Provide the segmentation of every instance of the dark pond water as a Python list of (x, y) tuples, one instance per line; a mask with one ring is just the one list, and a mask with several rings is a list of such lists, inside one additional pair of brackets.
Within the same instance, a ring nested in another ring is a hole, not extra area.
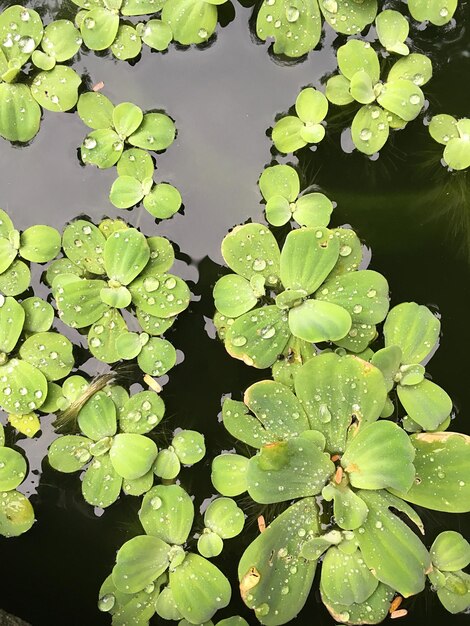
[[(210, 483), (210, 458), (234, 445), (217, 420), (222, 394), (240, 394), (245, 387), (267, 375), (231, 359), (213, 336), (211, 288), (220, 274), (220, 241), (230, 228), (249, 219), (262, 220), (262, 207), (256, 183), (263, 168), (271, 161), (271, 143), (266, 133), (277, 114), (289, 109), (301, 87), (310, 84), (318, 87), (335, 68), (335, 49), (344, 42), (327, 27), (320, 47), (300, 63), (285, 65), (275, 61), (249, 30), (252, 9), (238, 5), (225, 11), (214, 41), (204, 49), (171, 49), (167, 54), (153, 54), (146, 50), (135, 66), (83, 53), (74, 67), (92, 84), (104, 80), (106, 93), (114, 102), (131, 101), (146, 109), (163, 109), (177, 121), (178, 138), (171, 148), (157, 159), (158, 177), (179, 187), (185, 203), (184, 213), (156, 226), (146, 211), (121, 212), (111, 206), (107, 198), (114, 172), (80, 166), (76, 151), (87, 131), (76, 114), (45, 114), (39, 134), (29, 147), (17, 148), (0, 139), (0, 205), (12, 215), (18, 228), (44, 222), (60, 228), (80, 213), (98, 221), (101, 217), (121, 215), (148, 235), (164, 234), (180, 248), (178, 271), (193, 284), (194, 299), (171, 332), (171, 340), (181, 352), (181, 362), (172, 372), (162, 394), (167, 407), (166, 432), (179, 425), (203, 431), (210, 453), (201, 468), (183, 472), (182, 483), (195, 497), (196, 509), (214, 493)], [(432, 144), (421, 118), (396, 134), (375, 162), (351, 151), (351, 143), (339, 118), (315, 153), (306, 148), (290, 161), (298, 165), (305, 185), (317, 184), (337, 203), (332, 224), (351, 224), (372, 251), (371, 266), (389, 279), (393, 303), (414, 300), (437, 309), (442, 317), (442, 344), (427, 369), (434, 379), (446, 389), (455, 402), (454, 430), (470, 433), (468, 348), (470, 344), (470, 175), (451, 175), (439, 165), (439, 147)], [(137, 520), (138, 498), (123, 497), (100, 517), (82, 499), (78, 475), (64, 476), (53, 471), (43, 459), (53, 436), (49, 418), (45, 418), (41, 437), (18, 441), (30, 459), (30, 474), (24, 487), (35, 507), (37, 521), (32, 530), (20, 538), (0, 541), (1, 570), (0, 606), (37, 626), (98, 626), (111, 620), (96, 609), (98, 587), (111, 569), (117, 547), (140, 530)], [(462, 1), (453, 22), (446, 28), (411, 29), (414, 49), (430, 54), (435, 68), (434, 79), (425, 89), (431, 113), (449, 112), (458, 116), (469, 115), (470, 37), (470, 3)], [(405, 603), (410, 612), (405, 621), (411, 624), (465, 624), (470, 616), (449, 616), (430, 592)], [(422, 512), (430, 544), (435, 535), (448, 527), (470, 535), (470, 517)], [(234, 580), (238, 557), (255, 532), (255, 523), (242, 539), (229, 541), (219, 564)], [(314, 592), (295, 624), (333, 623)], [(73, 15), (73, 6), (52, 1), (31, 3), (47, 20)], [(253, 625), (255, 621), (237, 599), (221, 616), (242, 613)], [(92, 360), (84, 364), (84, 370), (94, 375), (104, 367)], [(261, 511), (249, 508), (251, 522)], [(47, 292), (35, 276), (40, 296)]]

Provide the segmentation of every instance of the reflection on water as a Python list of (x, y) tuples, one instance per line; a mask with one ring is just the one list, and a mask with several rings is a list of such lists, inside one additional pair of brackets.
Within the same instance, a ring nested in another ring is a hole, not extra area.
[[(468, 306), (470, 295), (470, 215), (468, 176), (449, 174), (439, 163), (441, 148), (433, 145), (420, 119), (394, 135), (376, 160), (341, 150), (341, 141), (347, 146), (348, 111), (331, 111), (326, 138), (316, 149), (281, 158), (272, 153), (268, 131), (278, 114), (291, 108), (300, 89), (309, 84), (320, 87), (335, 69), (335, 49), (345, 41), (325, 26), (321, 47), (294, 64), (276, 60), (255, 39), (250, 0), (225, 11), (216, 38), (201, 50), (172, 47), (166, 55), (145, 51), (133, 66), (102, 55), (82, 53), (76, 66), (89, 85), (104, 80), (106, 93), (114, 102), (133, 101), (144, 109), (164, 109), (176, 122), (179, 136), (169, 150), (157, 158), (157, 180), (168, 181), (182, 190), (185, 212), (157, 226), (141, 207), (125, 213), (114, 208), (107, 199), (115, 173), (81, 166), (76, 151), (87, 131), (77, 115), (45, 113), (40, 132), (29, 147), (22, 149), (0, 140), (0, 205), (12, 214), (19, 229), (41, 221), (60, 227), (82, 212), (97, 222), (103, 215), (122, 216), (147, 234), (164, 234), (180, 248), (177, 272), (193, 282), (194, 301), (168, 334), (185, 359), (171, 372), (163, 392), (168, 418), (163, 427), (168, 436), (176, 425), (204, 431), (210, 455), (198, 468), (182, 473), (182, 483), (195, 497), (196, 510), (213, 492), (210, 482), (210, 457), (235, 445), (217, 419), (223, 393), (238, 397), (247, 386), (267, 375), (228, 357), (222, 345), (211, 337), (212, 288), (220, 273), (220, 242), (230, 228), (249, 219), (263, 220), (261, 198), (256, 183), (262, 170), (273, 159), (298, 165), (303, 187), (317, 185), (337, 203), (332, 224), (351, 224), (372, 250), (371, 266), (389, 279), (393, 303), (412, 300), (436, 307), (442, 316), (443, 335), (440, 348), (429, 366), (430, 375), (450, 393), (458, 409), (454, 429), (470, 433), (466, 359), (470, 337)], [(18, 442), (33, 460), (26, 489), (31, 493), (38, 521), (25, 537), (0, 541), (4, 567), (0, 605), (37, 626), (97, 626), (110, 620), (96, 610), (97, 591), (112, 565), (117, 547), (140, 530), (137, 520), (138, 498), (123, 497), (100, 517), (83, 500), (77, 475), (58, 474), (43, 463), (40, 479), (41, 460), (52, 438), (51, 418), (45, 418), (43, 435), (32, 441)], [(461, 2), (455, 23), (441, 29), (412, 30), (415, 51), (431, 52), (436, 74), (424, 90), (429, 100), (428, 115), (446, 111), (461, 117), (467, 114), (461, 78), (469, 75), (468, 33), (465, 28), (469, 2)], [(413, 623), (463, 624), (465, 616), (449, 616), (430, 593), (407, 604)], [(227, 541), (223, 556), (216, 560), (229, 574), (236, 588), (236, 565), (240, 552), (256, 533), (256, 524), (251, 524), (243, 539)], [(464, 531), (469, 516), (450, 516), (422, 511), (430, 539), (445, 527)], [(333, 623), (314, 592), (296, 624)], [(72, 16), (76, 5), (51, 1), (30, 3), (46, 19)], [(92, 375), (106, 368), (89, 359), (83, 369)], [(255, 623), (237, 600), (221, 617), (239, 611)], [(253, 521), (262, 510), (251, 503), (247, 510)], [(48, 293), (36, 274), (35, 282), (41, 296)], [(403, 10), (403, 2), (387, 4)]]

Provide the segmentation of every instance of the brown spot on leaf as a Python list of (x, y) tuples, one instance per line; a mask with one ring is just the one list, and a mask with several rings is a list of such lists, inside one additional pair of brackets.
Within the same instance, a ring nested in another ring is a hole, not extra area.
[(240, 592), (243, 600), (244, 600), (248, 592), (255, 587), (259, 583), (261, 576), (258, 570), (254, 566), (249, 568), (247, 572), (243, 577), (240, 582)]

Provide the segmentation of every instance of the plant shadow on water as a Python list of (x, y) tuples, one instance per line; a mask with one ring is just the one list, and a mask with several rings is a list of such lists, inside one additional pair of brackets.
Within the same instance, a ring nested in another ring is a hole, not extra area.
[[(77, 115), (45, 113), (40, 132), (30, 146), (21, 149), (4, 141), (0, 144), (1, 207), (10, 212), (21, 229), (39, 220), (58, 227), (84, 212), (96, 222), (104, 215), (122, 216), (149, 236), (158, 232), (177, 244), (191, 262), (184, 279), (199, 280), (190, 306), (170, 332), (172, 344), (184, 353), (184, 360), (172, 372), (163, 392), (167, 417), (163, 427), (168, 434), (178, 425), (203, 431), (209, 453), (200, 468), (182, 473), (181, 482), (195, 498), (196, 511), (215, 492), (210, 482), (210, 460), (222, 450), (233, 449), (235, 444), (217, 420), (223, 393), (238, 398), (247, 386), (269, 375), (228, 357), (222, 344), (214, 339), (212, 287), (221, 274), (220, 241), (230, 228), (249, 219), (259, 221), (262, 209), (256, 182), (270, 155), (270, 141), (264, 133), (280, 112), (287, 111), (299, 89), (308, 84), (318, 87), (335, 68), (336, 35), (327, 27), (320, 48), (299, 63), (284, 65), (270, 58), (266, 45), (253, 45), (248, 27), (252, 8), (235, 5), (235, 20), (228, 8), (212, 45), (190, 50), (173, 47), (163, 56), (146, 51), (134, 66), (82, 52), (75, 67), (93, 83), (103, 80), (106, 94), (114, 101), (133, 101), (145, 110), (164, 109), (176, 122), (178, 137), (168, 153), (158, 158), (158, 175), (181, 190), (186, 210), (156, 228), (152, 217), (139, 208), (125, 214), (111, 206), (107, 198), (113, 174), (82, 166), (75, 155), (86, 131)], [(437, 308), (442, 318), (443, 336), (429, 373), (448, 391), (456, 406), (455, 430), (470, 434), (466, 363), (470, 334), (467, 321), (470, 296), (470, 180), (464, 172), (449, 174), (440, 164), (441, 150), (430, 142), (427, 128), (418, 121), (394, 136), (374, 163), (361, 154), (342, 152), (340, 130), (333, 130), (315, 152), (307, 148), (298, 153), (298, 168), (305, 186), (316, 184), (337, 203), (332, 225), (351, 224), (373, 252), (371, 266), (388, 277), (394, 303), (413, 300)], [(32, 472), (23, 488), (32, 495), (37, 522), (25, 536), (0, 541), (4, 569), (0, 605), (37, 626), (75, 626), (109, 624), (109, 617), (96, 610), (97, 593), (114, 560), (116, 548), (141, 531), (137, 518), (138, 499), (123, 497), (102, 517), (82, 500), (78, 478), (57, 473), (44, 461), (40, 478)], [(457, 87), (468, 73), (470, 59), (459, 52), (468, 46), (469, 3), (462, 2), (456, 17), (458, 27), (447, 27), (438, 41), (437, 28), (420, 31), (414, 40), (417, 48), (432, 50), (435, 74), (427, 93), (434, 114), (443, 111), (465, 116), (464, 99)], [(236, 595), (236, 567), (240, 554), (258, 530), (253, 522), (242, 538), (228, 541), (222, 556), (214, 561), (229, 576), (234, 588), (234, 602), (220, 617), (238, 613), (255, 622)], [(410, 619), (417, 623), (467, 624), (468, 615), (448, 616), (433, 594), (425, 594), (411, 601)], [(418, 509), (426, 525), (429, 543), (445, 527), (469, 534), (469, 515), (453, 516)], [(44, 431), (39, 439), (18, 441), (31, 460), (31, 470), (38, 471), (52, 437), (51, 420), (44, 420)], [(334, 623), (320, 601), (319, 592), (312, 593), (303, 612), (292, 624), (308, 624), (314, 616), (326, 624)], [(32, 2), (46, 22), (56, 16), (70, 17), (72, 10), (68, 4)], [(103, 370), (92, 360), (86, 370), (93, 374)], [(261, 506), (249, 511), (251, 523), (263, 511)]]

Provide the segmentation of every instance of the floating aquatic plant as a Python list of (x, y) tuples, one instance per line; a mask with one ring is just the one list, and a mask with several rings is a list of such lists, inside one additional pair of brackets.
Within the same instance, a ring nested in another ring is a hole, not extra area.
[[(217, 5), (224, 4), (224, 0), (73, 0), (82, 10), (77, 14), (76, 22), (81, 32), (84, 44), (91, 50), (105, 50), (109, 48), (115, 57), (120, 60), (128, 60), (139, 56), (143, 43), (154, 49), (160, 51), (166, 50), (172, 40), (185, 45), (205, 43), (214, 32), (217, 22)], [(139, 22), (135, 26), (124, 20), (129, 17), (139, 17), (141, 16), (154, 16), (146, 22)]]
[(432, 63), (425, 55), (415, 53), (398, 60), (391, 68), (384, 83), (380, 79), (380, 65), (378, 56), (369, 43), (355, 39), (349, 41), (338, 49), (337, 57), (340, 73), (328, 79), (326, 86), (326, 97), (334, 104), (341, 106), (356, 102), (363, 105), (355, 114), (351, 127), (352, 140), (358, 150), (370, 156), (382, 148), (388, 139), (390, 129), (401, 129), (418, 116), (424, 105), (424, 97), (421, 87), (429, 81), (432, 75)]
[(78, 113), (84, 123), (94, 129), (85, 139), (81, 147), (81, 156), (85, 163), (95, 165), (102, 169), (109, 168), (117, 164), (118, 176), (110, 191), (110, 200), (118, 208), (127, 209), (143, 201), (144, 206), (149, 213), (159, 219), (171, 217), (181, 207), (181, 197), (177, 189), (166, 183), (153, 184), (154, 164), (147, 150), (158, 151), (166, 150), (173, 142), (176, 132), (174, 123), (167, 115), (160, 113), (143, 113), (139, 107), (131, 103), (124, 103), (114, 106), (106, 96), (97, 92), (88, 92), (81, 96), (78, 103)]
[[(445, 607), (454, 612), (466, 609), (470, 603), (469, 576), (460, 570), (470, 561), (468, 544), (454, 532), (437, 539), (429, 552), (415, 533), (395, 512), (405, 515), (424, 535), (424, 527), (418, 515), (404, 500), (435, 510), (458, 512), (469, 509), (469, 485), (465, 478), (470, 466), (470, 438), (456, 433), (438, 432), (408, 435), (397, 423), (379, 419), (386, 404), (388, 384), (380, 369), (356, 356), (343, 356), (331, 352), (314, 356), (295, 372), (293, 390), (279, 382), (267, 380), (256, 383), (246, 391), (243, 401), (224, 400), (222, 416), (225, 427), (238, 441), (257, 451), (251, 456), (229, 453), (215, 457), (212, 467), (212, 483), (223, 496), (236, 496), (247, 492), (254, 501), (263, 504), (296, 501), (270, 523), (244, 552), (239, 564), (240, 593), (261, 623), (273, 626), (286, 623), (298, 614), (309, 595), (316, 569), (321, 562), (320, 592), (323, 602), (336, 621), (349, 624), (378, 623), (395, 610), (402, 600), (424, 590), (427, 575)], [(428, 353), (431, 334), (415, 333), (415, 355)], [(317, 502), (319, 496), (322, 501), (321, 510)]]
[[(231, 597), (231, 588), (228, 580), (217, 567), (205, 558), (187, 550), (186, 544), (193, 524), (194, 508), (191, 498), (181, 486), (174, 484), (154, 486), (144, 497), (139, 514), (140, 521), (146, 534), (139, 535), (126, 542), (117, 553), (116, 562), (111, 575), (107, 578), (100, 589), (98, 605), (100, 609), (111, 613), (114, 625), (135, 621), (145, 626), (155, 613), (163, 619), (184, 620), (192, 624), (208, 623), (217, 610), (227, 606)], [(233, 624), (243, 624), (239, 617)]]
[(209, 558), (217, 556), (223, 551), (223, 541), (234, 537), (238, 535), (242, 532), (245, 521), (245, 517), (243, 511), (239, 508), (234, 500), (230, 498), (223, 497), (213, 500), (209, 505), (204, 514), (204, 521), (205, 527), (198, 540), (198, 550), (202, 556)]
[(311, 143), (315, 144), (320, 142), (324, 138), (325, 132), (325, 128), (321, 123), (324, 119), (328, 111), (328, 101), (322, 92), (310, 87), (302, 90), (299, 94), (296, 100), (295, 107), (296, 115), (291, 115), (283, 117), (276, 122), (273, 128), (272, 135), (272, 139), (276, 148), (281, 152), (286, 153), (293, 152)]
[(300, 193), (300, 182), (299, 177), (295, 169), (287, 165), (275, 165), (264, 170), (259, 181), (260, 190), (266, 202), (266, 218), (272, 226), (281, 226), (293, 219), (301, 226), (320, 226), (324, 227), (328, 226), (333, 208), (332, 202), (322, 193), (318, 192)]
[(354, 233), (345, 229), (329, 229), (323, 226), (303, 227), (288, 234), (281, 251), (274, 236), (264, 225), (253, 223), (237, 227), (224, 238), (222, 245), (222, 254), (226, 263), (236, 273), (226, 275), (219, 279), (214, 288), (215, 305), (219, 314), (215, 319), (227, 350), (232, 356), (258, 368), (271, 367), (281, 355), (288, 359), (317, 343), (333, 342), (355, 352), (362, 352), (376, 336), (375, 325), (383, 320), (388, 310), (388, 284), (383, 276), (373, 270), (357, 270), (362, 258), (361, 243)]
[(439, 143), (445, 146), (443, 157), (446, 164), (454, 170), (462, 170), (470, 167), (470, 121), (467, 117), (458, 120), (447, 114), (441, 114), (433, 117), (429, 125), (429, 131), (432, 138)]
[[(174, 252), (170, 243), (163, 237), (146, 237), (134, 228), (130, 228), (120, 220), (105, 220), (97, 227), (86, 220), (77, 220), (66, 227), (63, 234), (62, 243), (66, 258), (55, 261), (48, 270), (47, 276), (55, 298), (61, 320), (73, 328), (88, 328), (88, 339), (89, 349), (95, 357), (107, 363), (113, 363), (121, 359), (130, 360), (136, 358), (141, 370), (153, 376), (161, 376), (176, 364), (176, 352), (171, 344), (158, 336), (171, 326), (177, 314), (187, 308), (191, 295), (184, 280), (168, 272), (174, 261)], [(134, 308), (143, 332), (130, 332), (120, 310), (128, 308), (131, 304)]]
[(294, 0), (263, 0), (258, 12), (256, 23), (256, 33), (260, 39), (265, 40), (272, 37), (274, 41), (274, 53), (296, 58), (308, 53), (316, 47), (320, 40), (322, 29), (322, 15), (325, 20), (336, 32), (346, 35), (354, 35), (360, 33), (365, 27), (373, 22), (377, 12), (377, 0), (364, 0), (363, 2), (342, 0), (324, 0), (309, 2)]
[[(50, 23), (45, 29), (37, 11), (16, 4), (5, 9), (0, 15), (0, 135), (11, 141), (27, 142), (31, 140), (39, 130), (41, 115), (41, 106), (48, 110), (60, 112), (72, 109), (77, 102), (81, 79), (72, 68), (58, 64), (73, 58), (82, 43), (79, 33), (69, 20), (60, 20)], [(41, 71), (28, 74), (28, 81), (19, 82), (24, 77), (25, 67), (29, 61)]]
[(34, 511), (32, 506), (28, 499), (21, 493), (16, 490), (26, 477), (27, 469), (26, 461), (20, 453), (13, 449), (5, 446), (5, 435), (3, 425), (0, 423), (0, 534), (6, 537), (14, 537), (22, 534), (30, 529), (34, 522)]
[(404, 42), (408, 36), (409, 30), (409, 24), (407, 20), (402, 14), (394, 10), (388, 9), (379, 13), (375, 20), (375, 24), (379, 40), (382, 45), (387, 51), (406, 56), (409, 54), (409, 48)]
[(418, 21), (428, 21), (437, 26), (441, 26), (447, 24), (452, 18), (458, 5), (458, 0), (409, 0), (408, 4), (408, 8), (413, 18)]

